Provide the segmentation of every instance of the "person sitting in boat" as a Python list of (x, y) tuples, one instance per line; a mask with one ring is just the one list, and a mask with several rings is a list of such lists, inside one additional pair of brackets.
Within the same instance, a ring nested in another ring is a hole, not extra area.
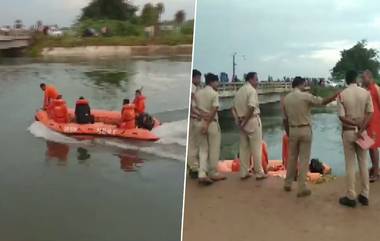
[(40, 86), (41, 89), (44, 93), (43, 107), (42, 108), (43, 110), (47, 110), (48, 107), (52, 100), (57, 98), (59, 95), (59, 93), (56, 88), (52, 85), (46, 85), (45, 83), (41, 83)]
[(132, 129), (136, 128), (136, 119), (135, 106), (134, 104), (130, 104), (130, 100), (128, 99), (124, 99), (123, 102), (123, 106), (121, 112), (121, 121), (120, 128), (127, 129)]
[(60, 123), (67, 123), (69, 122), (69, 118), (68, 109), (67, 105), (65, 101), (62, 97), (61, 95), (58, 95), (56, 99), (53, 99), (49, 105), (48, 110), (49, 117), (53, 119), (55, 122)]
[(85, 124), (94, 123), (94, 118), (91, 114), (91, 109), (88, 100), (81, 96), (76, 102), (75, 110), (75, 114), (76, 122), (79, 124)]
[(139, 116), (141, 114), (145, 113), (145, 101), (146, 97), (142, 94), (142, 89), (139, 89), (135, 91), (135, 97), (133, 103), (135, 106), (135, 111), (137, 116)]

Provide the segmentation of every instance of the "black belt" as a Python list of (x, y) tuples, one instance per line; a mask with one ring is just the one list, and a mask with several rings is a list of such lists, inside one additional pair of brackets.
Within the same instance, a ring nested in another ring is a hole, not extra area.
[(342, 129), (344, 131), (356, 131), (357, 129), (358, 128), (352, 127), (343, 126)]
[[(203, 121), (201, 120), (207, 121), (205, 119), (199, 118), (200, 119), (196, 118), (191, 118), (194, 120), (199, 121)], [(217, 122), (218, 120), (217, 119), (213, 119), (212, 122)]]
[[(252, 118), (259, 118), (260, 116), (260, 114), (253, 114), (255, 115), (251, 116), (250, 120)], [(241, 121), (245, 119), (244, 115), (243, 117), (238, 117), (238, 120)]]
[(310, 127), (310, 124), (303, 124), (299, 125), (290, 125), (291, 128), (297, 128)]

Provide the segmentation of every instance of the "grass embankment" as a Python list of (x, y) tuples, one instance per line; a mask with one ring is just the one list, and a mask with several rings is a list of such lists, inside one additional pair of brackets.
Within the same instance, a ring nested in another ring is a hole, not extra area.
[[(173, 31), (162, 31), (154, 37), (148, 37), (144, 32), (144, 26), (123, 21), (111, 20), (85, 20), (75, 25), (61, 37), (49, 37), (42, 34), (36, 34), (33, 38), (33, 43), (27, 51), (27, 55), (34, 57), (39, 56), (41, 53), (43, 48), (62, 47), (102, 46), (136, 46), (159, 45), (168, 45), (173, 46), (183, 44), (192, 44), (193, 38), (193, 28), (192, 21), (189, 21), (177, 27), (177, 29)], [(83, 37), (81, 36), (85, 29), (91, 28), (99, 32), (102, 27), (106, 26), (109, 30), (109, 34), (105, 36)]]

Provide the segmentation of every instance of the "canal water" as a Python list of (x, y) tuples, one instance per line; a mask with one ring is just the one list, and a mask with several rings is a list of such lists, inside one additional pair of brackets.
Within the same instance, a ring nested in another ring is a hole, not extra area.
[[(314, 109), (312, 118), (313, 124), (313, 137), (311, 158), (317, 158), (331, 166), (333, 170), (333, 175), (344, 175), (345, 166), (343, 149), (341, 137), (341, 128), (335, 107), (324, 108)], [(262, 106), (263, 139), (267, 143), (269, 158), (271, 160), (282, 160), (282, 138), (284, 134), (282, 123), (282, 116), (279, 102), (278, 104), (274, 104)], [(238, 153), (239, 143), (239, 132), (235, 125), (231, 114), (227, 111), (220, 112), (220, 123), (222, 131), (222, 146), (221, 159), (234, 159)]]
[[(180, 241), (180, 235), (185, 158), (189, 85), (191, 63), (189, 59), (99, 59), (95, 60), (63, 59), (38, 60), (16, 58), (14, 59), (0, 59), (0, 174), (0, 234), (2, 240), (51, 240), (112, 241), (123, 240), (140, 241), (149, 240)], [(67, 101), (69, 106), (73, 106), (76, 98), (83, 96), (89, 99), (92, 108), (120, 110), (122, 99), (127, 98), (132, 99), (135, 89), (142, 87), (147, 99), (147, 110), (159, 118), (164, 123), (155, 133), (162, 139), (156, 143), (144, 143), (111, 139), (100, 139), (80, 141), (51, 131), (34, 121), (34, 113), (42, 104), (42, 93), (39, 87), (40, 82), (53, 83)]]

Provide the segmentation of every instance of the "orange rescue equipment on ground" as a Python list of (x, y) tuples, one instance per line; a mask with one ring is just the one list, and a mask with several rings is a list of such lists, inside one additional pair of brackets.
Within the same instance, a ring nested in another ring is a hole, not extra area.
[(69, 115), (67, 106), (65, 100), (61, 99), (54, 99), (49, 106), (49, 112), (50, 110), (49, 117), (52, 118), (55, 122), (60, 123), (68, 123), (69, 121)]
[(141, 114), (145, 112), (145, 101), (146, 97), (142, 95), (139, 96), (138, 96), (134, 99), (133, 103), (135, 106), (135, 111), (137, 115)]
[[(236, 160), (229, 160), (223, 161), (218, 163), (218, 170), (221, 172), (239, 172), (240, 170), (240, 162), (239, 158), (234, 159)], [(267, 146), (265, 142), (262, 142), (262, 165), (265, 172), (266, 172), (269, 162)], [(254, 168), (253, 167), (253, 164), (251, 159), (250, 164), (250, 169)]]
[[(282, 154), (283, 160), (268, 160), (268, 153), (267, 146), (263, 141), (262, 148), (262, 163), (264, 171), (271, 176), (277, 176), (285, 179), (286, 173), (286, 168), (288, 160), (288, 154), (289, 138), (285, 133), (283, 137), (282, 150)], [(240, 161), (238, 158), (234, 160), (226, 160), (218, 162), (218, 171), (223, 173), (234, 172), (240, 172)], [(323, 162), (323, 174), (318, 173), (314, 173), (308, 172), (307, 176), (307, 180), (311, 183), (320, 183), (324, 181), (323, 176), (327, 174), (331, 174), (331, 167)]]
[(121, 122), (120, 127), (124, 129), (131, 129), (136, 128), (136, 118), (135, 105), (133, 104), (125, 104), (122, 109), (121, 118)]
[(49, 105), (52, 101), (52, 100), (57, 98), (59, 95), (58, 91), (57, 90), (54, 86), (50, 85), (47, 85), (44, 91), (44, 101), (43, 108), (46, 109), (47, 109)]

